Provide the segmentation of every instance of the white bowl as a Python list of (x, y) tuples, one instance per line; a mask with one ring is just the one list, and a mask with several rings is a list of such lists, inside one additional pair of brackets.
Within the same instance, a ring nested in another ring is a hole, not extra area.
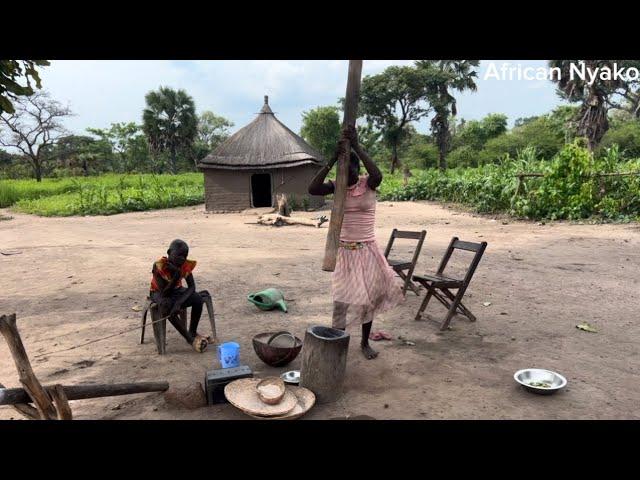
[(300, 371), (298, 370), (292, 370), (281, 374), (281, 378), (283, 379), (285, 383), (296, 385), (298, 385), (300, 381)]
[(566, 378), (555, 372), (549, 370), (532, 368), (530, 369), (524, 369), (517, 371), (514, 375), (514, 379), (528, 391), (533, 393), (545, 395), (553, 394), (566, 386), (567, 382)]

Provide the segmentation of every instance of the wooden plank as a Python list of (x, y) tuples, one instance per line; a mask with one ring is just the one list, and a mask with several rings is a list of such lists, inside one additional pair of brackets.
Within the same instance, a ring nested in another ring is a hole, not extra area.
[[(169, 387), (169, 382), (141, 382), (137, 383), (107, 384), (99, 384), (68, 386), (62, 386), (63, 390), (68, 400), (75, 400), (125, 395), (141, 393), (159, 392), (166, 391)], [(13, 388), (9, 389), (0, 390), (0, 405), (13, 405), (22, 403), (26, 403), (30, 401), (28, 394), (23, 388)], [(50, 391), (54, 386), (46, 386), (46, 391)]]
[(409, 239), (413, 239), (418, 240), (422, 238), (423, 234), (423, 232), (403, 231), (397, 231), (396, 234), (396, 238)]
[[(338, 160), (337, 175), (335, 185), (334, 199), (332, 209), (325, 247), (325, 254), (322, 269), (330, 272), (334, 271), (339, 247), (339, 239), (343, 221), (348, 175), (348, 170), (351, 147), (347, 140), (343, 154)], [(355, 127), (357, 116), (357, 109), (361, 82), (362, 60), (350, 60), (345, 100), (343, 123), (343, 128), (347, 126)]]
[(465, 241), (457, 240), (456, 240), (453, 245), (454, 250), (455, 249), (460, 249), (468, 251), (476, 252), (480, 249), (481, 245), (482, 244)]
[[(5, 337), (18, 372), (20, 381), (29, 397), (37, 408), (42, 419), (53, 419), (57, 418), (57, 413), (51, 399), (37, 379), (32, 369), (30, 362), (16, 326), (16, 314), (9, 315), (4, 315), (0, 316), (0, 332)], [(28, 403), (29, 400), (23, 398), (19, 403)]]

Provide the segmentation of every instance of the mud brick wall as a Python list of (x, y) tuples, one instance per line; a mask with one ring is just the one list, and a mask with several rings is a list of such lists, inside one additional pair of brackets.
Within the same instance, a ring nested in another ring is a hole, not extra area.
[(318, 170), (318, 166), (308, 165), (281, 169), (244, 170), (203, 169), (205, 190), (205, 203), (207, 212), (235, 212), (253, 208), (251, 197), (251, 175), (269, 173), (271, 178), (273, 206), (275, 204), (276, 194), (285, 193), (298, 204), (298, 209), (302, 211), (303, 197), (308, 199), (310, 209), (318, 208), (324, 204), (324, 198), (320, 196), (310, 196), (307, 191), (310, 181)]

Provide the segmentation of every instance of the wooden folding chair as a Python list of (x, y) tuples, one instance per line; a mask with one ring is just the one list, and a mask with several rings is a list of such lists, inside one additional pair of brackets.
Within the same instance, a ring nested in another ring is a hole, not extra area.
[[(416, 265), (427, 232), (423, 229), (421, 232), (407, 231), (401, 231), (394, 229), (387, 245), (384, 255), (388, 263), (393, 269), (404, 281), (403, 290), (403, 294), (406, 295), (407, 288), (410, 288), (415, 294), (419, 296), (418, 288), (411, 280), (412, 275)], [(394, 242), (396, 238), (418, 240), (413, 257), (411, 261), (403, 260), (390, 260), (388, 257), (391, 251)]]
[[(415, 275), (411, 278), (427, 288), (427, 294), (418, 311), (415, 320), (420, 320), (422, 314), (433, 296), (449, 310), (441, 326), (440, 330), (446, 330), (453, 316), (457, 312), (465, 316), (471, 321), (476, 321), (476, 317), (463, 305), (462, 299), (487, 246), (487, 242), (476, 243), (461, 241), (457, 237), (453, 237), (435, 275)], [(463, 279), (455, 279), (442, 275), (455, 249), (476, 252)], [(455, 296), (450, 290), (457, 290)]]

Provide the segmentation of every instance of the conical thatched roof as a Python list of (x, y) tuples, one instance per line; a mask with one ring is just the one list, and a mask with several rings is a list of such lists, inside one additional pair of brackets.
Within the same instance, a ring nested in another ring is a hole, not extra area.
[(277, 119), (268, 104), (268, 97), (265, 95), (265, 102), (258, 116), (249, 124), (238, 131), (219, 146), (199, 163), (199, 168), (242, 169), (269, 168), (282, 168), (293, 167), (306, 164), (323, 164), (324, 160), (321, 154), (314, 149)]

